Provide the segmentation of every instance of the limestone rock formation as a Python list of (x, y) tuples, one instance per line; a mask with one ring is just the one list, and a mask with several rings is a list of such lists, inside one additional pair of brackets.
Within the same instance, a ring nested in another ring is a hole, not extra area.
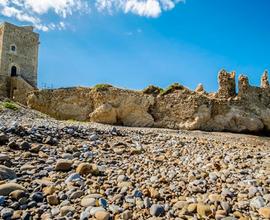
[(28, 106), (60, 119), (70, 119), (95, 122), (109, 124), (139, 127), (156, 127), (178, 129), (216, 131), (247, 132), (255, 133), (264, 132), (270, 134), (270, 89), (268, 85), (268, 77), (266, 72), (262, 78), (262, 87), (251, 86), (247, 77), (242, 75), (238, 79), (239, 93), (236, 92), (235, 72), (229, 73), (223, 70), (219, 74), (219, 89), (216, 94), (206, 93), (201, 84), (194, 92), (179, 84), (172, 85), (166, 90), (156, 89), (152, 93), (154, 86), (142, 92), (120, 89), (112, 87), (106, 87), (106, 89), (77, 88), (34, 91), (28, 98)]

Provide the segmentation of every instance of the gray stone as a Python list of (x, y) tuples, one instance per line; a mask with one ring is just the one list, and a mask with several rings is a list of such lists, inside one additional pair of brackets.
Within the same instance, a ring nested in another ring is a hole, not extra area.
[(5, 202), (5, 197), (4, 196), (0, 196), (0, 206), (3, 206)]
[(147, 197), (145, 198), (144, 199), (144, 204), (145, 208), (150, 208), (151, 204), (151, 202), (149, 198)]
[(15, 172), (11, 169), (3, 165), (0, 165), (0, 180), (4, 180), (9, 179), (11, 180), (17, 178), (17, 176)]
[(70, 175), (65, 181), (66, 184), (70, 182), (78, 182), (83, 180), (83, 178), (79, 175), (81, 174), (75, 173), (74, 173)]
[(233, 197), (234, 195), (235, 194), (228, 189), (223, 189), (221, 195), (225, 197)]
[(75, 199), (82, 197), (84, 194), (84, 192), (80, 190), (77, 191), (72, 193), (69, 198), (72, 200)]
[(150, 214), (155, 217), (160, 217), (164, 215), (165, 214), (165, 210), (163, 206), (156, 204), (155, 204), (151, 206), (150, 210)]
[(80, 215), (80, 220), (88, 220), (90, 216), (90, 212), (85, 210), (86, 211), (83, 211)]
[(250, 206), (254, 208), (259, 209), (265, 206), (265, 202), (263, 198), (264, 197), (259, 196), (258, 197), (254, 197), (251, 201), (250, 199)]
[(57, 207), (55, 207), (51, 209), (51, 213), (52, 217), (54, 217), (58, 215), (59, 215), (60, 211), (61, 210)]
[(10, 159), (8, 155), (0, 153), (0, 161), (6, 161)]
[(7, 219), (11, 217), (13, 214), (14, 210), (10, 208), (5, 208), (1, 210), (1, 216), (3, 219)]

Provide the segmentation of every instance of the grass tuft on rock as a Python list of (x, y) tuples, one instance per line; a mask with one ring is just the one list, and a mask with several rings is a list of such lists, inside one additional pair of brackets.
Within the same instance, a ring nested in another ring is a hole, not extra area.
[(2, 104), (4, 108), (10, 109), (15, 111), (19, 109), (18, 106), (14, 103), (10, 101), (4, 101), (6, 102), (2, 102), (4, 103)]
[(142, 92), (145, 94), (153, 95), (157, 95), (161, 94), (164, 90), (162, 88), (152, 85), (150, 85), (144, 89), (143, 90)]
[(184, 88), (184, 86), (183, 86), (178, 83), (175, 83), (171, 85), (160, 93), (162, 95), (166, 95), (172, 93), (177, 90), (183, 90)]

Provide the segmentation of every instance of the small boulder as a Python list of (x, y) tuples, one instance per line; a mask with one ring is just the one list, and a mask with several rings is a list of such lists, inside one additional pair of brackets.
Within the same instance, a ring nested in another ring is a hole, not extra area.
[(165, 214), (165, 210), (163, 206), (156, 204), (155, 204), (151, 206), (150, 210), (150, 214), (155, 217), (160, 217), (164, 215)]
[(20, 150), (20, 147), (16, 142), (12, 141), (9, 143), (8, 142), (8, 147), (12, 150)]
[(44, 188), (43, 189), (43, 193), (45, 196), (54, 194), (56, 191), (56, 187), (54, 186), (48, 186)]
[(198, 203), (197, 206), (197, 212), (200, 216), (206, 218), (204, 217), (209, 217), (212, 213), (211, 209), (209, 205), (206, 205), (202, 203)]
[(95, 214), (95, 218), (98, 220), (109, 220), (110, 216), (110, 214), (106, 211), (97, 211)]
[(75, 208), (72, 206), (63, 206), (62, 208), (61, 206), (60, 212), (61, 216), (65, 216), (69, 213), (74, 213), (75, 212)]
[(94, 206), (96, 205), (96, 199), (88, 196), (87, 196), (83, 198), (82, 198), (81, 202), (81, 206), (85, 207)]
[(0, 145), (3, 145), (8, 143), (9, 141), (9, 139), (7, 135), (3, 133), (1, 133), (0, 136)]
[(18, 201), (20, 199), (24, 197), (26, 197), (26, 192), (23, 190), (16, 190), (12, 192), (8, 195), (11, 197), (11, 198)]
[(73, 162), (69, 160), (65, 160), (61, 159), (57, 161), (55, 168), (56, 171), (59, 171), (66, 172), (71, 170), (73, 163)]
[(83, 176), (92, 173), (93, 169), (92, 170), (92, 165), (88, 163), (82, 163), (77, 167), (76, 172), (77, 173), (78, 173)]
[(59, 204), (59, 200), (58, 197), (54, 194), (55, 195), (51, 195), (47, 196), (47, 201), (50, 205), (55, 206), (53, 205), (58, 205)]
[(270, 219), (270, 207), (263, 207), (265, 208), (261, 208), (259, 209), (259, 213), (263, 218), (267, 219)]
[(26, 141), (23, 141), (20, 145), (21, 150), (23, 150), (27, 151), (31, 149), (31, 145)]

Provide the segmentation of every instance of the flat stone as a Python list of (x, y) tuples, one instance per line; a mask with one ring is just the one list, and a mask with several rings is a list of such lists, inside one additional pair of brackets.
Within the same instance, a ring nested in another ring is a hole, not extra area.
[(84, 192), (80, 190), (73, 192), (70, 196), (69, 198), (72, 200), (82, 197), (84, 194)]
[(11, 169), (3, 165), (0, 165), (0, 180), (4, 180), (8, 179), (11, 180), (17, 178), (17, 176), (15, 172)]
[(7, 196), (12, 192), (16, 190), (19, 190), (26, 191), (26, 189), (20, 185), (15, 183), (8, 183), (0, 185), (0, 195), (5, 196)]
[(70, 182), (78, 182), (83, 180), (81, 176), (79, 175), (81, 174), (75, 173), (74, 173), (70, 175), (65, 181), (66, 184)]
[(8, 155), (0, 153), (0, 161), (6, 161), (10, 159)]
[(20, 169), (21, 171), (34, 170), (36, 169), (36, 166), (30, 165), (31, 164), (26, 164), (20, 167)]
[(97, 199), (93, 198), (87, 196), (85, 197), (81, 200), (81, 206), (85, 207), (94, 206), (96, 205), (96, 200)]
[(75, 208), (72, 206), (63, 206), (62, 208), (61, 206), (60, 212), (61, 216), (66, 216), (69, 212), (74, 213), (75, 212)]

